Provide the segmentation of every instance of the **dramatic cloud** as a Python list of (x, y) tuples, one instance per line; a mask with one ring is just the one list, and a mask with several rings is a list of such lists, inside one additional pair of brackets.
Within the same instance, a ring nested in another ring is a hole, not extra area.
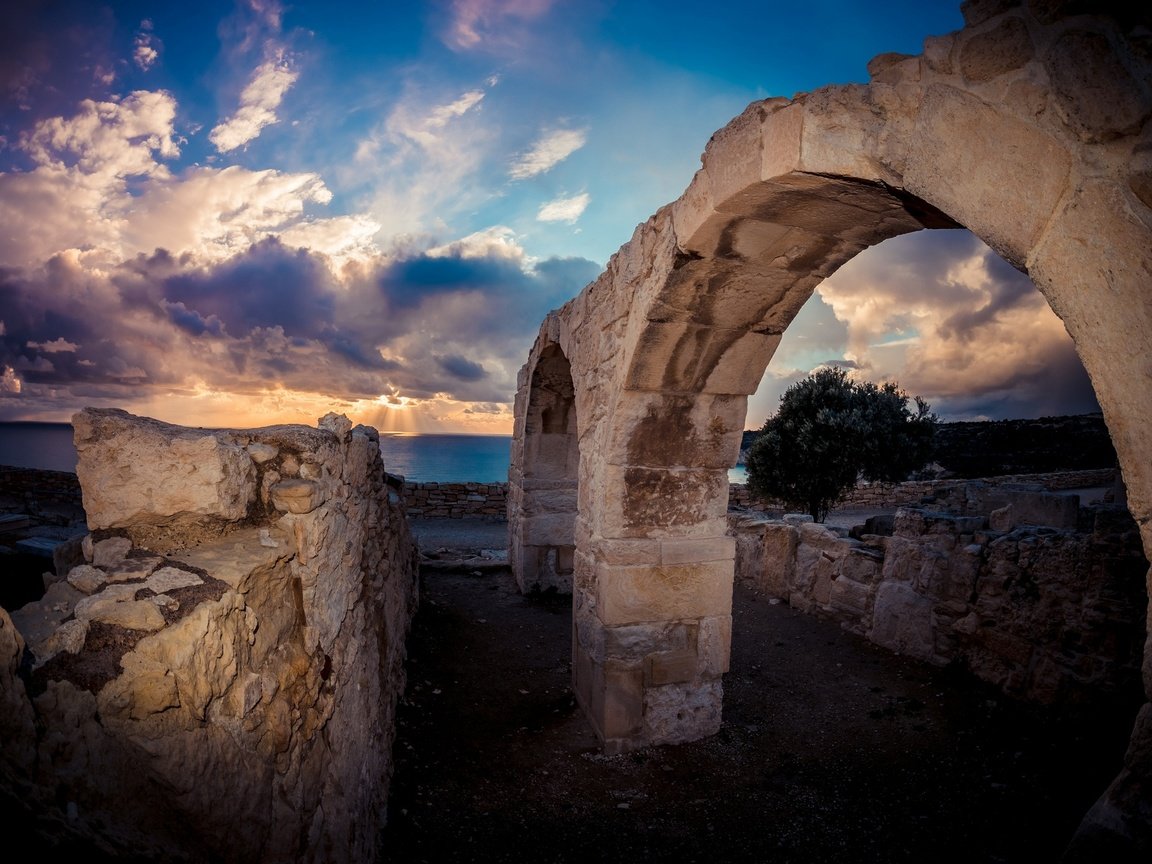
[(540, 18), (552, 5), (554, 0), (453, 0), (451, 7), (451, 17), (445, 40), (450, 47), (461, 49), (473, 49), (486, 44), (490, 47), (493, 42), (499, 45), (512, 41), (509, 24), (516, 22), (527, 22)]
[(19, 394), (22, 389), (22, 382), (10, 366), (5, 366), (0, 374), (0, 394)]
[(429, 249), (425, 254), (430, 258), (489, 259), (505, 259), (521, 266), (527, 259), (523, 248), (517, 241), (514, 232), (506, 226), (493, 226), (482, 231), (474, 233), (455, 241)]
[(180, 155), (172, 131), (177, 106), (169, 93), (138, 91), (115, 101), (82, 100), (75, 115), (43, 119), (23, 136), (19, 146), (33, 164), (32, 170), (0, 174), (0, 221), (7, 229), (0, 233), (0, 260), (9, 266), (37, 266), (61, 250), (72, 248), (113, 250), (113, 257), (119, 255), (123, 227), (132, 220), (139, 192), (150, 183), (164, 183), (172, 176), (163, 161)]
[(441, 369), (453, 377), (466, 382), (478, 381), (486, 377), (488, 373), (481, 364), (473, 362), (458, 355), (434, 356), (435, 360)]
[(5, 327), (0, 339), (0, 369), (8, 370), (0, 416), (27, 416), (49, 399), (145, 405), (163, 393), (217, 393), (264, 402), (272, 392), (341, 405), (352, 413), (383, 401), (410, 407), (424, 405), (441, 417), (463, 413), (472, 403), (499, 404), (512, 400), (516, 373), (528, 350), (536, 322), (597, 275), (599, 267), (581, 259), (550, 259), (531, 266), (507, 235), (495, 231), (485, 242), (469, 238), (426, 255), (363, 261), (337, 278), (325, 257), (268, 238), (220, 262), (198, 265), (162, 252), (131, 260), (107, 272), (86, 270), (78, 254), (59, 255), (38, 272), (5, 272), (0, 280), (0, 304), (5, 310)]
[(274, 0), (248, 0), (247, 4), (263, 27), (275, 32), (280, 30), (282, 22), (283, 10), (282, 4)]
[(74, 170), (81, 174), (106, 179), (166, 174), (168, 169), (156, 161), (154, 154), (162, 158), (171, 158), (180, 154), (173, 137), (173, 123), (176, 112), (176, 101), (166, 92), (136, 91), (117, 101), (98, 101), (87, 99), (80, 102), (78, 113), (69, 118), (56, 117), (40, 121), (19, 144), (37, 166), (58, 171)]
[[(0, 208), (29, 233), (7, 232), (0, 282), (0, 367), (4, 372), (0, 417), (44, 416), (56, 405), (117, 404), (145, 411), (169, 398), (183, 410), (226, 414), (228, 401), (277, 416), (330, 405), (364, 417), (372, 405), (407, 411), (419, 407), (426, 423), (506, 423), (508, 403), (538, 320), (598, 275), (598, 266), (584, 259), (530, 259), (511, 228), (497, 225), (439, 245), (383, 254), (372, 243), (380, 225), (366, 213), (317, 218), (305, 208), (328, 203), (333, 196), (317, 174), (196, 165), (174, 174), (162, 160), (177, 156), (174, 101), (168, 94), (141, 91), (119, 100), (83, 102), (75, 115), (50, 118), (32, 128), (21, 144), (34, 166), (31, 171), (0, 175)], [(468, 91), (418, 112), (409, 101), (391, 115), (387, 144), (434, 157), (430, 171), (449, 163), (461, 124), (482, 101), (484, 91)]]
[(491, 193), (473, 179), (482, 165), (495, 133), (484, 125), (479, 110), (487, 91), (474, 88), (449, 98), (431, 97), (413, 85), (391, 110), (384, 121), (358, 143), (353, 164), (338, 173), (342, 184), (366, 187), (371, 216), (380, 226), (381, 234), (393, 238), (405, 238), (441, 232), (454, 214), (474, 207)]
[(79, 249), (90, 265), (111, 266), (136, 254), (150, 254), (157, 249), (215, 260), (224, 259), (267, 237), (282, 235), (284, 242), (327, 254), (339, 265), (354, 257), (375, 255), (374, 236), (381, 226), (363, 213), (327, 218), (305, 215), (307, 205), (327, 205), (333, 196), (317, 174), (195, 166), (173, 175), (165, 161), (180, 155), (174, 139), (175, 102), (168, 93), (137, 91), (118, 101), (83, 101), (73, 116), (48, 118), (36, 124), (20, 143), (36, 167), (29, 171), (0, 174), (0, 218), (8, 227), (0, 236), (0, 260), (11, 266), (36, 266), (66, 249)]
[(538, 211), (537, 220), (547, 222), (565, 222), (571, 224), (578, 220), (590, 202), (590, 197), (588, 193), (582, 193), (578, 195), (566, 198), (558, 198), (542, 206)]
[(514, 180), (527, 179), (547, 172), (585, 145), (587, 138), (587, 130), (557, 130), (544, 135), (535, 142), (529, 150), (519, 156), (509, 169), (509, 177)]
[(152, 32), (152, 22), (146, 19), (141, 22), (140, 29), (133, 41), (133, 60), (141, 71), (148, 71), (158, 60), (161, 43)]
[(484, 90), (472, 90), (463, 94), (454, 102), (434, 108), (428, 115), (424, 122), (425, 130), (412, 129), (408, 130), (408, 134), (417, 140), (428, 140), (428, 136), (431, 131), (440, 129), (447, 125), (453, 118), (461, 116), (480, 103), (484, 97)]
[(843, 326), (843, 342), (825, 340), (818, 345), (826, 364), (830, 350), (845, 352), (832, 363), (856, 370), (857, 377), (873, 380), (897, 380), (906, 391), (926, 397), (942, 415), (958, 419), (1092, 411), (1097, 408), (1091, 386), (1065, 328), (1027, 277), (1012, 268), (975, 237), (964, 231), (935, 231), (895, 238), (860, 255), (818, 287), (817, 293), (789, 328), (761, 389), (766, 393), (779, 391), (820, 364), (805, 367), (816, 355), (794, 340), (792, 334), (805, 335), (814, 330), (804, 319), (826, 306)]
[(277, 51), (257, 68), (250, 83), (246, 86), (241, 94), (239, 107), (234, 115), (211, 130), (209, 139), (221, 153), (228, 152), (243, 146), (257, 137), (265, 127), (277, 122), (276, 110), (287, 92), (297, 79), (298, 73), (291, 68), (290, 62), (281, 49)]
[(26, 347), (36, 349), (44, 353), (75, 352), (80, 346), (61, 338), (55, 340), (37, 343), (31, 341)]
[[(252, 171), (234, 165), (223, 169), (194, 168), (179, 177), (147, 187), (134, 201), (131, 215), (124, 221), (123, 238), (130, 252), (148, 252), (160, 248), (175, 252), (190, 251), (213, 258), (226, 257), (265, 237), (284, 231), (295, 231), (297, 237), (322, 234), (327, 220), (316, 220), (310, 228), (302, 222), (306, 203), (327, 204), (332, 195), (316, 174), (287, 174), (272, 170)], [(356, 227), (343, 220), (331, 230), (338, 235)]]

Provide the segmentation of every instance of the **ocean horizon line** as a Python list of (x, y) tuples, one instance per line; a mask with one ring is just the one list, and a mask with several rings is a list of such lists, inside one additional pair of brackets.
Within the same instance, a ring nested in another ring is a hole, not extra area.
[[(403, 478), (410, 483), (507, 483), (513, 436), (492, 433), (389, 432), (380, 434), (379, 444), (385, 471)], [(78, 459), (73, 440), (72, 424), (53, 421), (0, 421), (0, 465), (26, 469), (56, 471), (75, 474)], [(738, 465), (729, 471), (729, 482), (745, 482), (746, 476), (743, 467)], [(189, 427), (212, 431), (213, 427)]]

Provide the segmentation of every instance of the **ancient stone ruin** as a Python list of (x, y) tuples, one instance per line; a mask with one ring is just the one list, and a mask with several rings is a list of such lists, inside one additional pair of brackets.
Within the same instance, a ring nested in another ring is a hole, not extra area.
[(853, 530), (812, 523), (811, 517), (792, 514), (781, 519), (751, 514), (730, 514), (731, 532), (736, 540), (735, 578), (738, 582), (801, 611), (829, 620), (892, 651), (933, 664), (959, 666), (1013, 696), (1051, 705), (1132, 704), (1140, 692), (1147, 597), (1144, 582), (1148, 567), (1135, 523), (1122, 505), (1104, 504), (1080, 507), (1079, 496), (967, 482), (948, 485), (946, 494), (919, 506), (872, 517)]
[[(1115, 447), (1145, 555), (1152, 550), (1152, 401), (1148, 334), (1152, 321), (1152, 30), (1136, 14), (1083, 14), (1081, 4), (983, 0), (964, 4), (965, 29), (926, 41), (921, 56), (881, 55), (869, 67), (872, 82), (755, 103), (714, 136), (686, 193), (642, 224), (595, 282), (544, 321), (519, 380), (508, 498), (510, 557), (520, 587), (573, 591), (575, 694), (609, 753), (700, 738), (719, 729), (732, 626), (732, 586), (737, 555), (760, 555), (756, 578), (817, 613), (836, 614), (877, 641), (934, 658), (980, 642), (991, 676), (1005, 657), (1004, 687), (1052, 689), (1044, 662), (992, 628), (996, 594), (963, 594), (967, 581), (1019, 571), (1050, 579), (1063, 548), (1050, 534), (1020, 535), (1011, 510), (996, 517), (904, 511), (877, 555), (809, 525), (772, 529), (784, 551), (729, 533), (727, 469), (737, 460), (747, 405), (784, 330), (821, 280), (869, 245), (921, 228), (965, 226), (1032, 279), (1067, 327), (1094, 384)], [(89, 538), (62, 563), (43, 599), (0, 618), (0, 729), (4, 796), (58, 836), (173, 860), (374, 861), (387, 788), (395, 702), (403, 684), (403, 641), (416, 599), (415, 560), (399, 495), (387, 485), (374, 432), (329, 414), (316, 429), (188, 430), (111, 411), (85, 411), (75, 419)], [(1121, 773), (1086, 816), (1072, 853), (1084, 860), (1146, 860), (1152, 849), (1152, 705), (1143, 705)], [(1026, 626), (1039, 628), (1055, 616), (1088, 647), (1090, 622), (1076, 623), (1060, 604), (1068, 586), (1058, 581)], [(1083, 653), (1086, 668), (1137, 660), (1106, 644)], [(1145, 694), (1152, 693), (1152, 649), (1140, 658)]]
[[(574, 686), (580, 702), (609, 752), (700, 738), (719, 729), (730, 636), (734, 541), (726, 532), (727, 470), (736, 460), (748, 402), (788, 324), (821, 281), (863, 249), (897, 235), (926, 228), (965, 227), (1030, 277), (1064, 323), (1093, 382), (1114, 444), (1145, 551), (1152, 551), (1152, 395), (1148, 383), (1152, 318), (1152, 57), (1147, 19), (1137, 14), (1090, 14), (1079, 4), (983, 0), (964, 4), (965, 29), (926, 41), (921, 56), (881, 55), (869, 64), (870, 82), (755, 103), (712, 137), (688, 190), (639, 227), (595, 282), (544, 321), (519, 380), (509, 497), (511, 559), (521, 586), (565, 586), (571, 578), (574, 613)], [(1152, 849), (1152, 704), (1137, 719), (1125, 768), (1086, 819), (1078, 841)], [(1145, 691), (1152, 693), (1152, 651), (1144, 650)]]
[(390, 773), (395, 704), (404, 687), (404, 641), (416, 603), (416, 557), (399, 493), (387, 485), (375, 431), (330, 414), (317, 427), (277, 426), (252, 430), (190, 430), (112, 410), (88, 410), (73, 417), (88, 534), (48, 586), (43, 598), (10, 614), (0, 608), (0, 737), (4, 742), (0, 779), (14, 810), (24, 809), (27, 823), (62, 844), (160, 860), (269, 861), (368, 861), (376, 859)]

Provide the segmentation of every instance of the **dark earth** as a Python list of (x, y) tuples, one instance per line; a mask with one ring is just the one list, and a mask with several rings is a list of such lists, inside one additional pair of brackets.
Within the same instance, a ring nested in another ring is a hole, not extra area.
[(424, 570), (421, 605), (409, 640), (408, 689), (400, 708), (384, 859), (388, 862), (854, 862), (1058, 862), (1081, 818), (1119, 769), (1137, 705), (1098, 705), (1089, 710), (1058, 710), (1017, 703), (955, 669), (931, 667), (890, 653), (852, 634), (737, 587), (731, 671), (725, 678), (724, 719), (720, 734), (691, 744), (653, 747), (613, 758), (603, 755), (570, 690), (571, 613), (569, 596), (520, 596), (509, 571), (492, 565), (452, 570), (448, 561), (504, 545), (505, 524), (451, 520), (413, 520), (423, 551), (440, 559)]

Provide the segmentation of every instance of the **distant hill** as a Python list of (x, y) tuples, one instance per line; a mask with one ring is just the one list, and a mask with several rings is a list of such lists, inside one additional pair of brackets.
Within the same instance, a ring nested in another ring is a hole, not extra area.
[(936, 463), (963, 478), (1022, 473), (1042, 473), (1055, 471), (1118, 467), (1117, 457), (1101, 413), (1019, 420), (947, 423), (938, 428)]
[[(1024, 473), (1043, 473), (1057, 471), (1117, 467), (1118, 461), (1101, 414), (1081, 415), (998, 421), (942, 423), (938, 429), (935, 462), (957, 477), (971, 478)], [(760, 430), (748, 430), (743, 433), (742, 452), (752, 445)]]

